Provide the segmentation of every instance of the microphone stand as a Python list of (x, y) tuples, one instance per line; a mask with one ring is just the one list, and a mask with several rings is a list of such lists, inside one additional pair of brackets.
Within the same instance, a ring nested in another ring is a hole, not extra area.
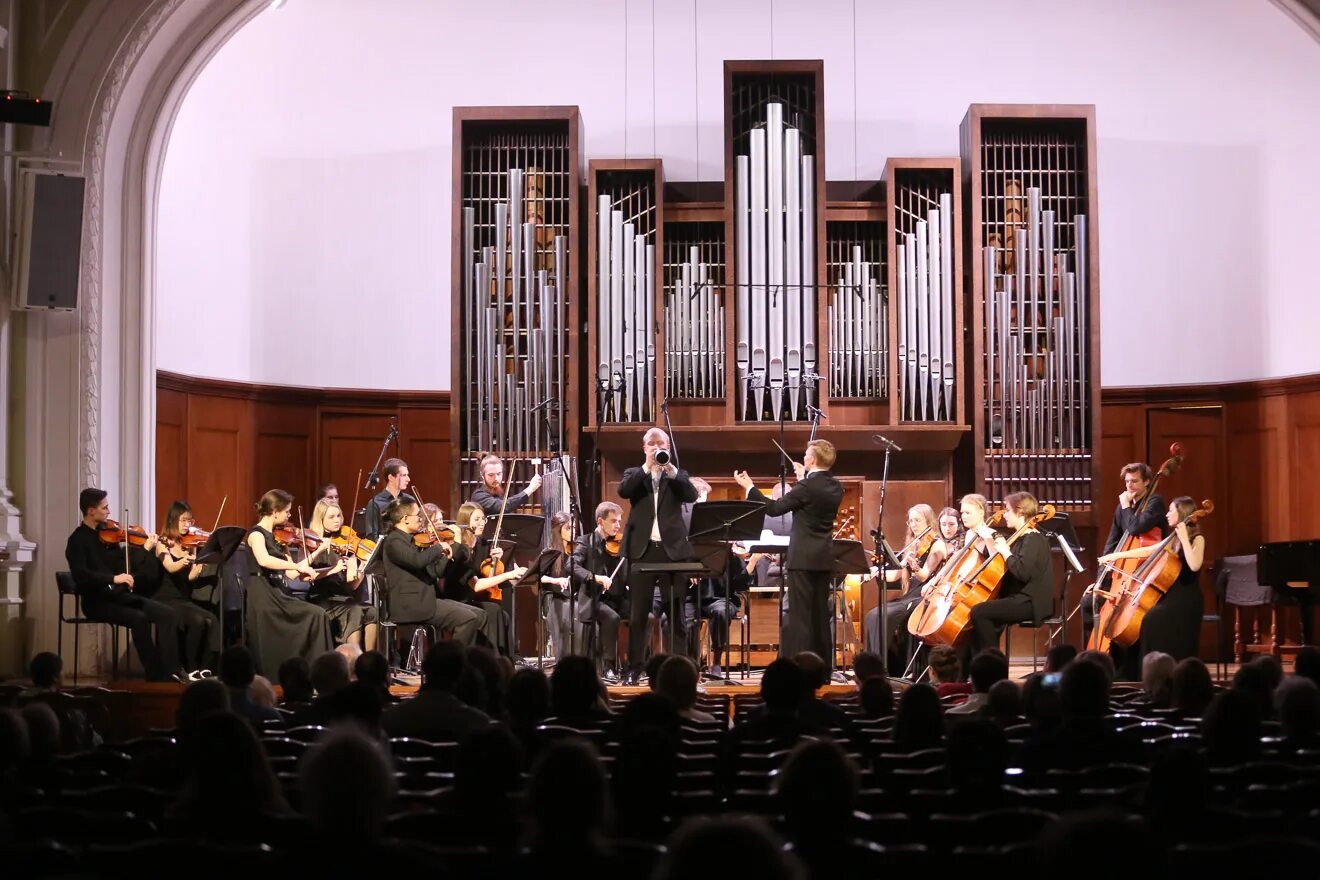
[[(889, 677), (887, 644), (888, 638), (888, 626), (887, 603), (884, 596), (887, 591), (887, 554), (879, 551), (880, 563), (879, 582), (880, 592), (880, 611), (878, 620), (880, 629), (879, 646), (884, 674)], [(877, 529), (871, 534), (876, 538), (878, 550), (884, 551), (879, 545), (883, 540), (883, 518), (887, 488), (887, 482), (892, 451), (901, 449), (892, 442), (878, 435), (874, 435), (873, 440), (884, 446), (884, 458), (881, 484), (879, 492)]]
[[(397, 440), (399, 434), (396, 416), (391, 416), (389, 429), (382, 445), (381, 450), (375, 463), (369, 473), (363, 487), (368, 493), (368, 505), (373, 504), (376, 491), (379, 481), (382, 464), (385, 459), (391, 442)], [(351, 515), (357, 514), (354, 510)]]

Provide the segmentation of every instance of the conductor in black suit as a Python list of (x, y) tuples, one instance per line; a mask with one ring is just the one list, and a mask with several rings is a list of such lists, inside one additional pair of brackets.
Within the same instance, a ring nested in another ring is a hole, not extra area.
[[(652, 428), (643, 437), (643, 449), (646, 457), (644, 466), (626, 469), (618, 488), (619, 495), (630, 502), (631, 507), (623, 537), (623, 553), (629, 561), (630, 619), (629, 646), (629, 671), (625, 683), (636, 684), (645, 660), (648, 616), (651, 608), (650, 598), (658, 584), (661, 590), (663, 607), (669, 609), (671, 621), (685, 624), (681, 606), (688, 578), (683, 577), (678, 589), (673, 588), (673, 577), (635, 572), (634, 566), (639, 563), (664, 563), (690, 560), (693, 554), (683, 516), (683, 504), (697, 501), (698, 493), (687, 474), (673, 463), (669, 437), (662, 429)], [(686, 628), (683, 624), (683, 641), (678, 644), (686, 644)], [(657, 461), (658, 454), (666, 463)]]
[(832, 666), (833, 658), (829, 589), (834, 563), (832, 530), (843, 495), (843, 487), (830, 470), (836, 459), (836, 450), (829, 441), (815, 440), (807, 445), (803, 463), (793, 462), (798, 482), (778, 500), (768, 500), (755, 486), (745, 471), (734, 472), (735, 479), (747, 492), (748, 499), (766, 501), (766, 516), (776, 516), (793, 511), (792, 526), (786, 560), (789, 607), (783, 630), (781, 656), (790, 657), (802, 651), (814, 652)]

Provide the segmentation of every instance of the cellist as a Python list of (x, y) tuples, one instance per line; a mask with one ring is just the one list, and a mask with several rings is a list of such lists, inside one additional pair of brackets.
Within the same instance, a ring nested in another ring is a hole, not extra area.
[[(1145, 654), (1155, 651), (1167, 653), (1178, 661), (1198, 654), (1201, 620), (1204, 609), (1198, 574), (1204, 560), (1205, 542), (1198, 523), (1184, 521), (1199, 508), (1193, 498), (1184, 496), (1174, 499), (1166, 514), (1166, 523), (1178, 535), (1175, 544), (1167, 549), (1181, 556), (1182, 565), (1175, 581), (1143, 619), (1135, 653), (1125, 664), (1128, 670), (1140, 670), (1141, 661)], [(1140, 559), (1149, 557), (1156, 546), (1143, 546), (1120, 552), (1110, 552), (1098, 558), (1099, 564), (1107, 564), (1120, 559)]]
[[(1115, 553), (1124, 534), (1143, 535), (1157, 530), (1159, 535), (1150, 535), (1152, 545), (1167, 535), (1166, 521), (1167, 511), (1164, 499), (1157, 493), (1151, 492), (1147, 498), (1153, 478), (1152, 468), (1144, 462), (1134, 462), (1124, 466), (1119, 473), (1125, 488), (1118, 498), (1118, 504), (1102, 555)], [(1095, 621), (1097, 595), (1089, 592), (1082, 600), (1083, 645), (1088, 644)]]
[[(1027, 529), (1011, 548), (1004, 536), (983, 522), (973, 529), (969, 529), (969, 540), (973, 533), (991, 545), (995, 553), (1005, 559), (1005, 572), (996, 598), (974, 605), (970, 612), (971, 637), (968, 641), (967, 660), (984, 649), (997, 646), (1003, 625), (1043, 619), (1052, 611), (1053, 593), (1051, 558), (1048, 538), (1034, 529)], [(1003, 498), (1005, 524), (1016, 534), (1038, 513), (1038, 502), (1028, 492), (1014, 492)], [(968, 669), (971, 663), (965, 662), (963, 668)]]

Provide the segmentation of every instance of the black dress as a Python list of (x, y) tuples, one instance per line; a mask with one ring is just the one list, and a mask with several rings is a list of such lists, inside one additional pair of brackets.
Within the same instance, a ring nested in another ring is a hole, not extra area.
[[(318, 656), (334, 649), (329, 616), (320, 607), (290, 594), (285, 584), (288, 580), (283, 571), (266, 569), (255, 563), (248, 583), (246, 615), (248, 642), (258, 673), (272, 679), (277, 675), (280, 664), (291, 657), (303, 656), (309, 663)], [(271, 533), (255, 525), (251, 532), (263, 536), (266, 552), (271, 556), (284, 559), (288, 558)]]
[[(502, 655), (509, 656), (511, 643), (509, 617), (504, 611), (501, 603), (491, 600), (488, 593), (474, 591), (473, 584), (480, 576), (478, 569), (479, 559), (485, 557), (484, 542), (478, 542), (476, 549), (457, 542), (451, 545), (453, 558), (445, 567), (439, 585), (439, 597), (463, 603), (477, 608), (484, 612), (485, 617), (480, 626), (479, 631), (492, 648)], [(514, 587), (514, 582), (509, 582), (501, 586), (507, 596)]]
[(338, 646), (346, 643), (349, 637), (377, 620), (376, 609), (365, 602), (361, 579), (356, 587), (349, 583), (344, 572), (323, 576), (312, 583), (307, 599), (324, 610), (330, 618), (335, 642)]
[[(1177, 661), (1198, 655), (1201, 621), (1204, 610), (1204, 603), (1199, 580), (1199, 572), (1191, 570), (1184, 559), (1178, 577), (1152, 610), (1147, 613), (1141, 625), (1138, 653), (1141, 658), (1148, 653), (1157, 651), (1169, 654)], [(1182, 554), (1180, 542), (1175, 545), (1181, 558)], [(1140, 674), (1140, 664), (1138, 660), (1135, 672)]]
[(191, 598), (197, 582), (187, 579), (191, 565), (186, 565), (177, 572), (170, 573), (159, 558), (152, 553), (148, 565), (154, 570), (151, 579), (156, 591), (149, 598), (167, 605), (175, 614), (182, 643), (180, 656), (181, 665), (191, 672), (207, 666), (207, 654), (218, 650), (218, 639), (219, 631), (216, 616)]

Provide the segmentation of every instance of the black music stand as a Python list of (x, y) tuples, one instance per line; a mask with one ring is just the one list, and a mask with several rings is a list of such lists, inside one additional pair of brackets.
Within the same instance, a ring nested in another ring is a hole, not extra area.
[[(503, 560), (506, 566), (515, 565), (518, 559), (533, 559), (540, 553), (546, 518), (538, 515), (504, 513), (500, 543), (508, 546)], [(515, 664), (520, 663), (517, 642), (517, 588), (523, 584), (519, 583), (510, 584), (510, 626), (509, 639), (511, 658)], [(481, 537), (489, 543), (493, 537), (498, 517), (488, 517)], [(538, 654), (543, 648), (538, 646)]]
[[(243, 543), (248, 532), (246, 528), (235, 526), (226, 526), (214, 529), (209, 539), (197, 553), (194, 564), (215, 566), (217, 570), (216, 581), (212, 586), (212, 599), (217, 607), (217, 623), (220, 633), (220, 647), (222, 653), (224, 648), (226, 591), (223, 567)], [(246, 572), (240, 581), (246, 586)], [(240, 597), (240, 608), (243, 601)]]
[[(657, 581), (652, 583), (652, 588), (645, 597), (645, 601), (650, 602), (658, 581), (667, 578), (669, 582), (669, 590), (661, 590), (662, 601), (667, 591), (670, 600), (668, 608), (664, 608), (662, 603), (662, 613), (668, 613), (670, 621), (670, 633), (669, 650), (673, 652), (677, 643), (678, 618), (683, 612), (682, 604), (687, 591), (676, 592), (673, 588), (675, 580), (679, 577), (702, 577), (708, 575), (707, 566), (701, 561), (681, 561), (677, 562), (635, 563), (630, 565), (630, 580), (633, 573), (644, 575), (657, 575)], [(636, 668), (637, 663), (635, 659), (630, 657), (628, 662)], [(641, 597), (633, 595), (630, 601), (638, 601)]]
[[(740, 500), (701, 502), (692, 507), (688, 539), (695, 545), (716, 541), (727, 551), (731, 542), (745, 543), (759, 539), (764, 525), (766, 504), (762, 501)], [(725, 553), (722, 566), (711, 569), (719, 573), (711, 577), (721, 577), (724, 582), (724, 599), (731, 608), (731, 582), (728, 572), (728, 553)], [(732, 637), (732, 621), (730, 621), (729, 632), (726, 636), (722, 667), (724, 671), (723, 682), (733, 684), (728, 671)], [(700, 600), (699, 594), (694, 604), (694, 625), (699, 626)], [(704, 561), (708, 558), (698, 549), (698, 557)]]
[[(1079, 573), (1085, 570), (1085, 565), (1079, 560), (1078, 555), (1082, 550), (1069, 514), (1064, 512), (1056, 512), (1054, 516), (1037, 524), (1036, 529), (1050, 539), (1053, 550), (1060, 552), (1064, 558), (1064, 581), (1059, 593), (1061, 599), (1057, 614), (1062, 615), (1065, 607), (1068, 583), (1073, 573)], [(1048, 621), (1052, 624), (1057, 621), (1059, 628), (1050, 633), (1050, 642), (1064, 630), (1072, 614), (1060, 620)], [(1080, 600), (1076, 610), (1081, 608)]]
[[(861, 541), (833, 539), (834, 566), (831, 574), (830, 597), (832, 637), (832, 646), (830, 662), (831, 677), (838, 676), (846, 681), (845, 673), (841, 670), (834, 670), (833, 658), (837, 651), (840, 657), (840, 667), (846, 667), (846, 643), (840, 645), (835, 642), (841, 642), (837, 620), (839, 589), (840, 582), (845, 576), (869, 574), (871, 567)], [(893, 555), (886, 543), (882, 542), (886, 553)], [(847, 617), (845, 604), (845, 624), (852, 626)]]
[[(786, 593), (786, 574), (783, 557), (787, 554), (788, 544), (774, 544), (748, 543), (747, 548), (749, 555), (775, 556), (780, 558), (779, 588), (776, 597), (776, 606), (778, 626), (778, 648), (782, 649), (783, 611), (783, 605)], [(751, 605), (749, 599), (749, 615)]]
[[(542, 588), (541, 578), (546, 575), (550, 560), (558, 551), (553, 547), (545, 547), (528, 567), (525, 575), (514, 584), (514, 588), (533, 586), (536, 590), (538, 612), (537, 619), (538, 669), (544, 669), (545, 657), (545, 626), (546, 616), (541, 607), (543, 601), (553, 602), (552, 590)], [(575, 610), (574, 591), (572, 585), (571, 564), (566, 564), (571, 585), (565, 591), (570, 607), (570, 635), (577, 624)], [(557, 651), (556, 662), (561, 658)]]

